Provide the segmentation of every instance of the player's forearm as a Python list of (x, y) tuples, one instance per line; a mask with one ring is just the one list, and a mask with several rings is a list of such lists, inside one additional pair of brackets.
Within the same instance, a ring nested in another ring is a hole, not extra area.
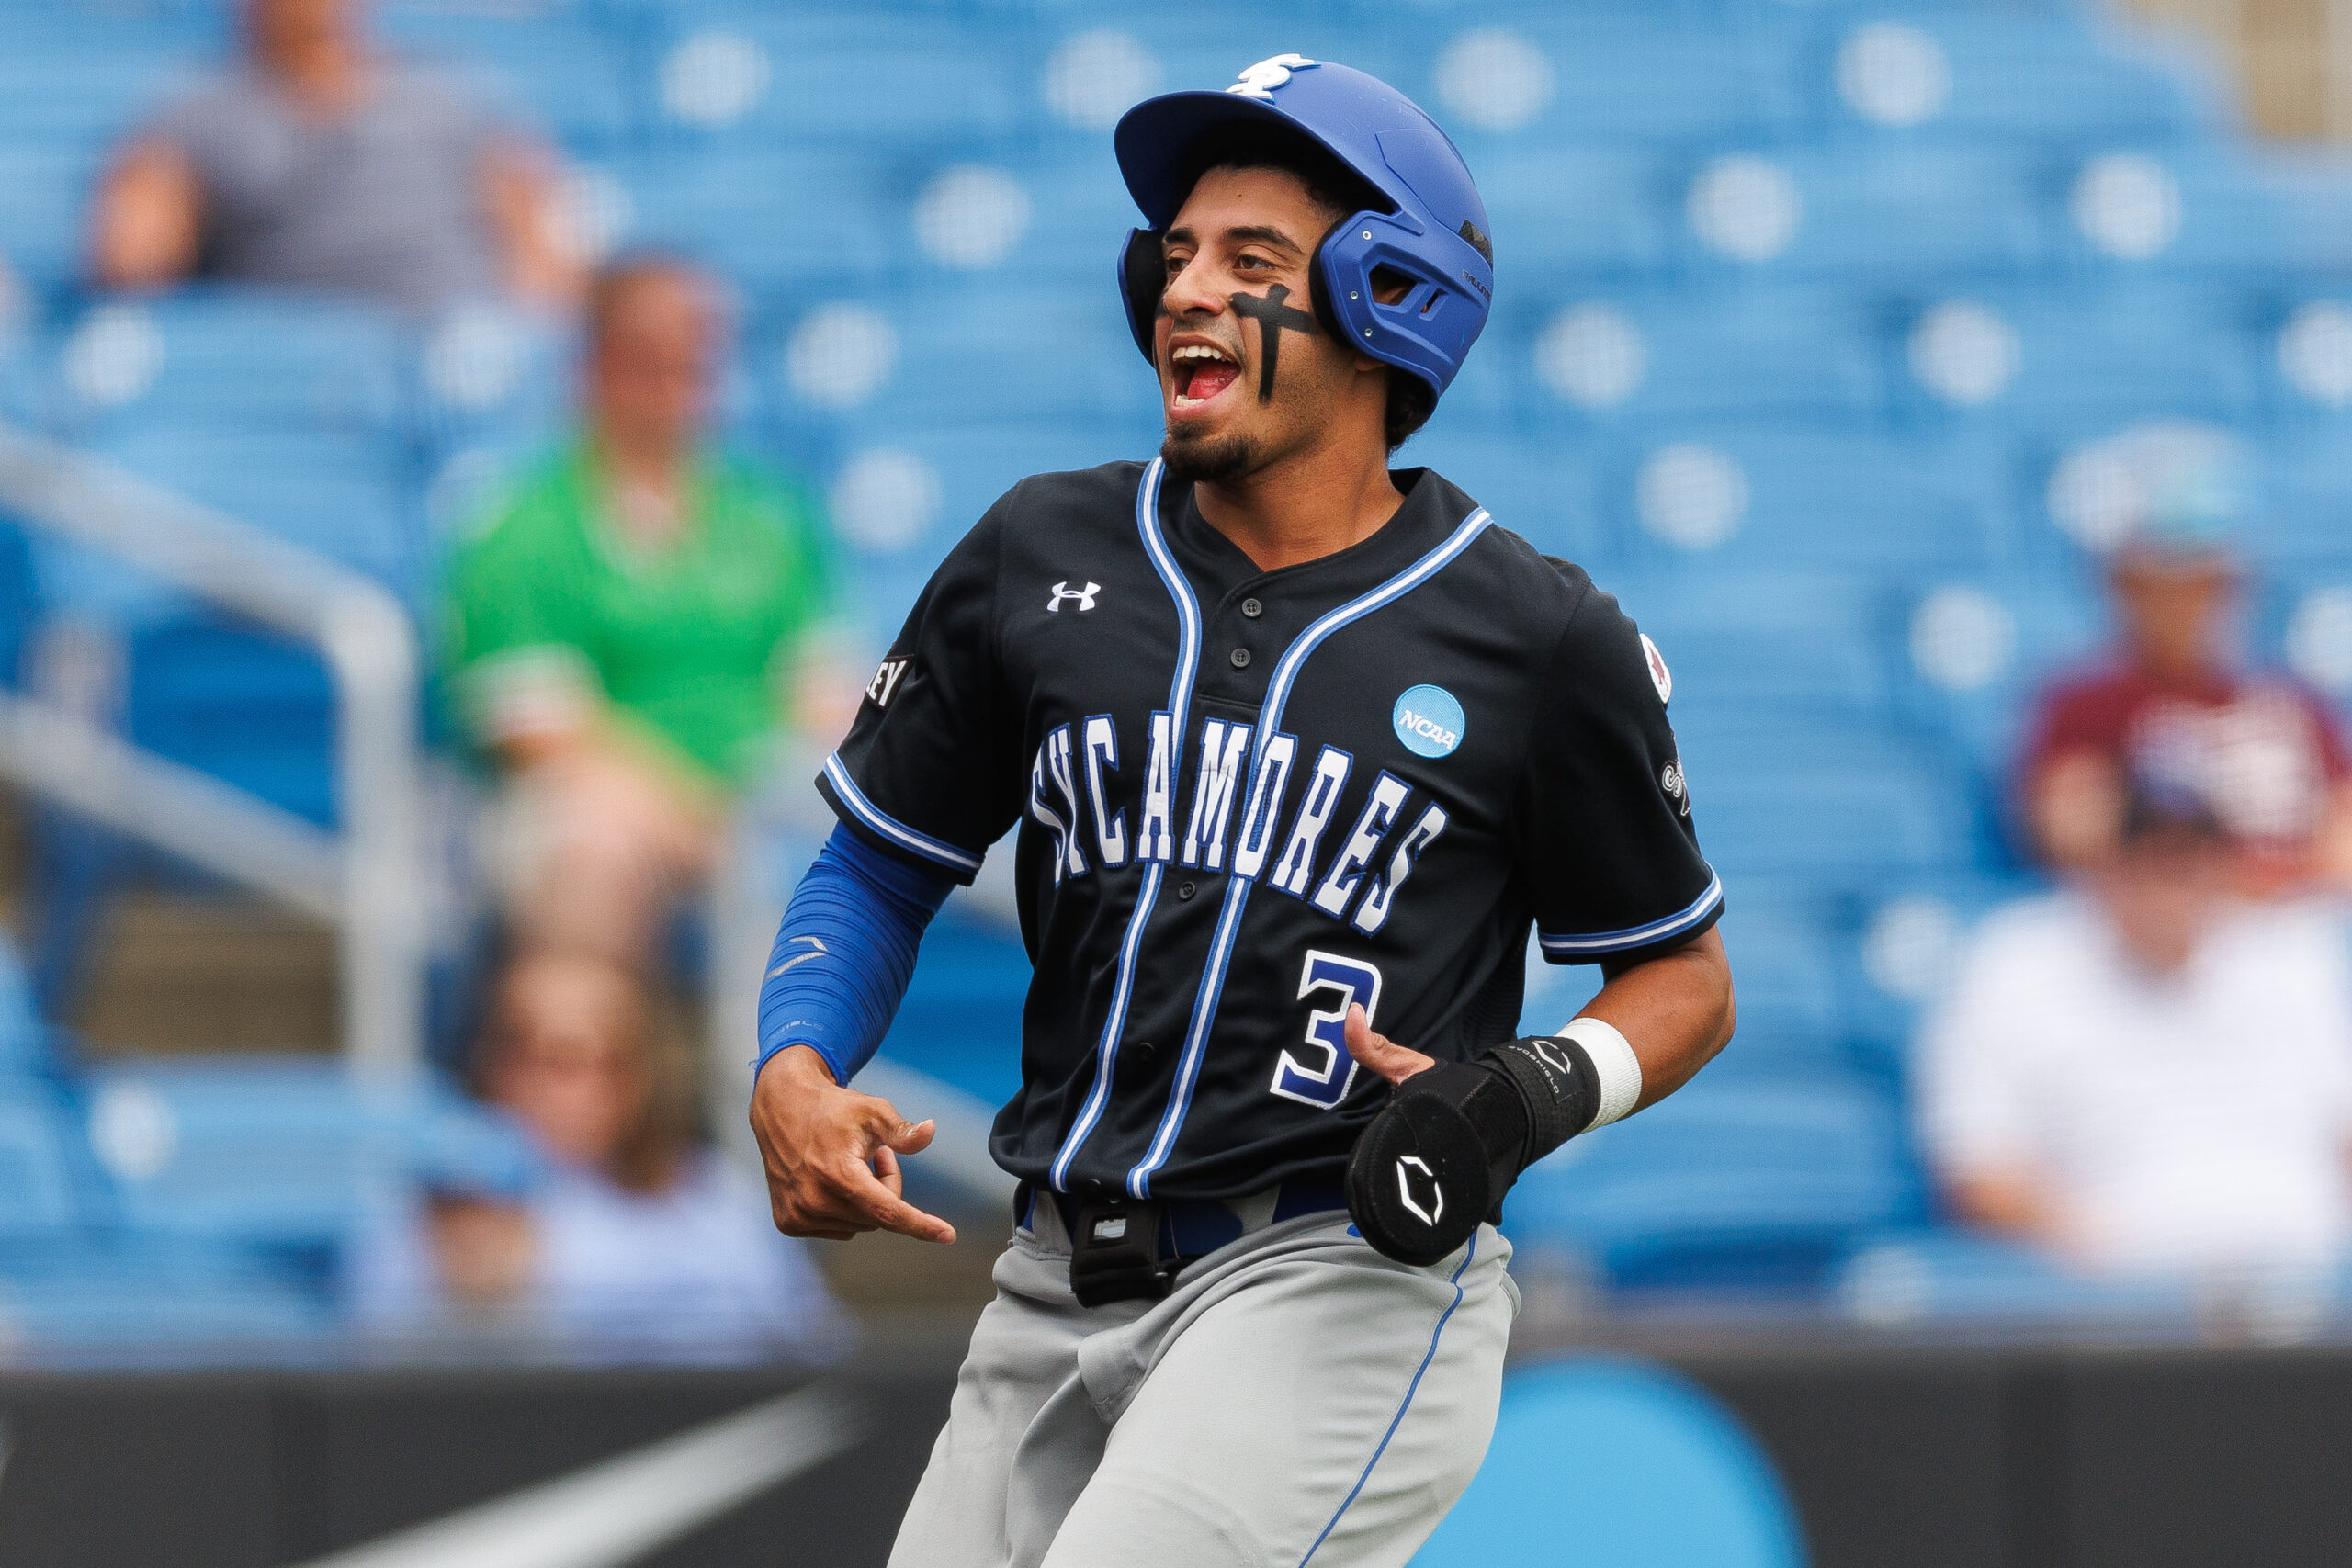
[(1736, 1020), (1734, 991), (1727, 954), (1718, 931), (1711, 930), (1685, 946), (1613, 974), (1579, 1016), (1599, 1018), (1624, 1035), (1642, 1068), (1642, 1091), (1635, 1109), (1648, 1106), (1681, 1087), (1730, 1041)]
[(837, 1081), (844, 1085), (878, 1046), (910, 980), (921, 935), (952, 885), (874, 850), (839, 828), (797, 888), (782, 922), (760, 998), (758, 1067), (789, 1047), (805, 1046), (823, 1059)]

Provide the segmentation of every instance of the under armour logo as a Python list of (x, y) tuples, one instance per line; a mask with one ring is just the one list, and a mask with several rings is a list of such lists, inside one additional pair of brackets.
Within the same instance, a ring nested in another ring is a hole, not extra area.
[[(1434, 1227), (1442, 1217), (1444, 1203), (1442, 1189), (1434, 1171), (1420, 1156), (1408, 1155), (1398, 1157), (1396, 1170), (1400, 1198), (1407, 1210), (1427, 1225)], [(1427, 1201), (1426, 1206), (1415, 1190), (1417, 1185), (1422, 1186)]]
[(1048, 611), (1057, 613), (1065, 600), (1076, 600), (1080, 613), (1090, 611), (1095, 607), (1095, 597), (1102, 588), (1100, 584), (1090, 581), (1080, 590), (1071, 590), (1066, 581), (1054, 585), (1047, 607)]
[(1288, 84), (1294, 71), (1317, 65), (1317, 62), (1295, 53), (1284, 53), (1254, 63), (1241, 72), (1236, 84), (1225, 90), (1229, 94), (1261, 99), (1272, 99), (1272, 90)]

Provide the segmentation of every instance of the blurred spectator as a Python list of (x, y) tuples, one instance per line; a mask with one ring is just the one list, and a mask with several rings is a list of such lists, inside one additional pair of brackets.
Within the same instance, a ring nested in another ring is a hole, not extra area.
[(473, 1159), (458, 1169), (427, 1169), (423, 1201), (360, 1238), (350, 1263), (354, 1311), (378, 1328), (492, 1326), (601, 1354), (676, 1359), (786, 1348), (809, 1359), (829, 1359), (846, 1348), (850, 1331), (804, 1246), (775, 1233), (760, 1184), (684, 1137), (683, 1096), (666, 1091), (638, 988), (605, 965), (553, 957), (527, 962), (506, 976), (483, 1047), (480, 1076), (484, 1095), (526, 1131), (545, 1159), (528, 1179)]
[(847, 729), (857, 690), (824, 652), (831, 598), (825, 533), (817, 505), (793, 485), (715, 455), (704, 434), (724, 329), (712, 285), (677, 261), (639, 258), (601, 273), (589, 292), (585, 435), (519, 481), (455, 558), (447, 586), (446, 658), (465, 724), (502, 775), (489, 857), (504, 893), (514, 941), (523, 953), (577, 952), (640, 974), (650, 971), (665, 915), (711, 863), (730, 795), (772, 761), (786, 726), (797, 718), (827, 741)]
[(497, 119), (453, 82), (375, 50), (368, 40), (361, 0), (246, 0), (246, 55), (134, 134), (102, 183), (92, 215), (90, 271), (99, 285), (124, 288), (155, 288), (194, 276), (360, 293), (419, 312), (499, 294), (568, 304), (579, 288), (578, 268), (558, 239), (552, 156), (539, 144)]
[(2317, 880), (2352, 888), (2352, 767), (2335, 720), (2320, 698), (2282, 674), (2236, 669), (2229, 643), (2240, 572), (2212, 518), (2186, 508), (2140, 526), (2110, 558), (2109, 579), (2121, 633), (2121, 648), (2108, 667), (2064, 682), (2045, 695), (2030, 726), (2021, 791), (2036, 847), (2052, 866), (2068, 873), (2098, 868), (2115, 853), (2130, 776), (2140, 776), (2209, 801), (2235, 848), (2242, 888), (2264, 896)]
[(1997, 913), (1981, 932), (1953, 994), (1926, 1031), (1919, 1073), (1922, 1143), (1958, 1214), (1970, 1224), (2035, 1243), (2081, 1265), (2111, 1270), (2210, 1273), (2332, 1263), (2352, 1234), (2352, 987), (2343, 927), (2331, 910), (2314, 904), (2238, 900), (2229, 840), (2209, 809), (2175, 792), (2139, 792), (2125, 811), (2118, 847), (2079, 886)]

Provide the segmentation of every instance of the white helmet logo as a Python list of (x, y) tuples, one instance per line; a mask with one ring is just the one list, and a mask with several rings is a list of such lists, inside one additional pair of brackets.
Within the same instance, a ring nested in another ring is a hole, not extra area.
[(1295, 53), (1283, 53), (1254, 63), (1240, 73), (1237, 83), (1225, 90), (1230, 94), (1261, 99), (1271, 99), (1273, 90), (1290, 82), (1293, 72), (1316, 65), (1317, 62)]
[[(1408, 1211), (1426, 1224), (1434, 1227), (1442, 1217), (1444, 1202), (1442, 1189), (1430, 1167), (1418, 1156), (1408, 1155), (1398, 1158), (1396, 1168), (1401, 1201)], [(1412, 1176), (1417, 1171), (1427, 1184), (1430, 1201), (1426, 1209), (1414, 1194)]]

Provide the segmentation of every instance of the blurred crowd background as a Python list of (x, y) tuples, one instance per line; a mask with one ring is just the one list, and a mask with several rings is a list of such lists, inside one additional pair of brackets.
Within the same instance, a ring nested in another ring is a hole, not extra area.
[[(1108, 132), (1129, 103), (1292, 50), (1379, 73), (1426, 104), (1464, 147), (1493, 217), (1498, 293), (1487, 337), (1401, 466), (1429, 464), (1618, 595), (1664, 652), (1702, 841), (1726, 883), (1739, 1036), (1690, 1089), (1531, 1171), (1507, 1210), (1533, 1309), (1556, 1325), (1810, 1324), (1862, 1332), (2332, 1336), (2352, 1328), (2352, 171), (2345, 7), (2012, 0), (1145, 4), (900, 0), (853, 8), (756, 0), (0, 0), (0, 734), (12, 939), (0, 957), (0, 1351), (32, 1358), (472, 1357), (627, 1361), (841, 1357), (866, 1321), (974, 1309), (1001, 1214), (979, 1132), (1016, 1082), (1024, 959), (1000, 865), (936, 925), (874, 1082), (945, 1134), (913, 1179), (978, 1235), (955, 1255), (776, 1237), (741, 1129), (758, 966), (784, 897), (826, 827), (808, 783), (933, 562), (1014, 479), (1152, 452), (1158, 404), (1110, 282), (1130, 213)], [(1598, 983), (1531, 956), (1528, 1028), (1556, 1027)]]

